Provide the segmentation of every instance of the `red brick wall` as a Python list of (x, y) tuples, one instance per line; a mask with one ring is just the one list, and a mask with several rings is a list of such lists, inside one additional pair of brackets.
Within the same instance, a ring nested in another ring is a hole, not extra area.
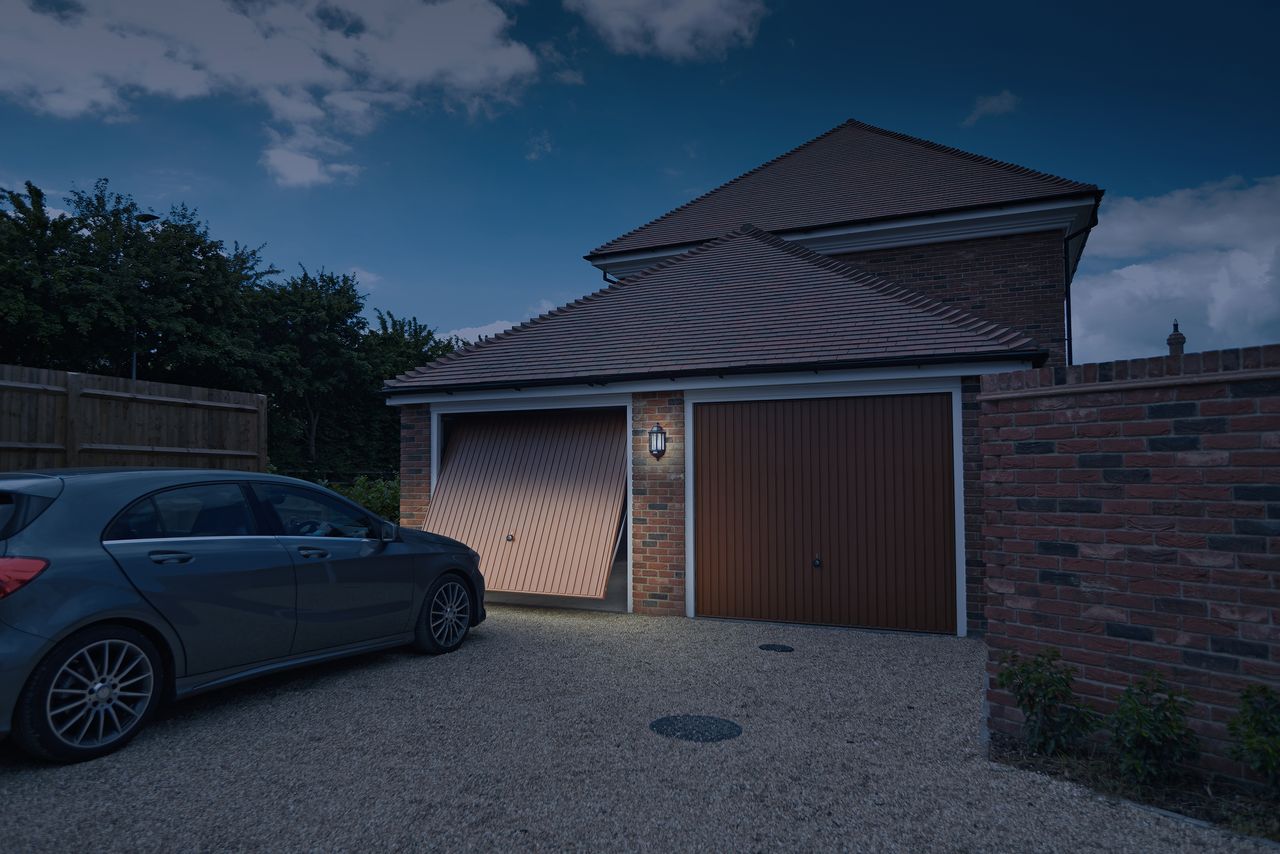
[(400, 448), (400, 524), (419, 530), (424, 523), (430, 500), (431, 428), (430, 407), (425, 404), (411, 404), (400, 407), (401, 425)]
[[(630, 533), (632, 540), (632, 582), (633, 610), (637, 613), (679, 615), (685, 614), (685, 453), (684, 398), (681, 392), (668, 393), (637, 393), (632, 396), (632, 515)], [(656, 422), (660, 422), (667, 433), (667, 450), (661, 460), (655, 460), (648, 452), (648, 431)]]
[[(1077, 690), (1104, 713), (1136, 676), (1154, 668), (1193, 698), (1192, 724), (1201, 737), (1204, 768), (1238, 776), (1243, 770), (1227, 758), (1226, 723), (1236, 711), (1240, 689), (1251, 683), (1280, 684), (1280, 344), (1263, 347), (1003, 374), (983, 378), (981, 401), (989, 674), (1005, 651), (1057, 647), (1078, 670)], [(1009, 696), (989, 685), (990, 725), (994, 731), (1015, 732), (1020, 718)]]
[(983, 505), (981, 434), (979, 419), (980, 405), (978, 400), (980, 377), (966, 377), (961, 380), (963, 497), (965, 534), (966, 602), (967, 630), (971, 633), (982, 633), (986, 626), (985, 608), (987, 598), (985, 580), (985, 564), (982, 546)]
[(1049, 366), (1065, 365), (1065, 277), (1062, 238), (1057, 232), (1036, 233), (875, 250), (838, 256), (841, 260), (916, 289), (940, 301), (958, 306), (980, 316), (1025, 332), (1050, 353)]

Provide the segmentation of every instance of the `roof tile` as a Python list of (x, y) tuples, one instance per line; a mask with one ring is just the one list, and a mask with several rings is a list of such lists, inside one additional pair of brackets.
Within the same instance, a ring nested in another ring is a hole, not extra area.
[(1047, 198), (1101, 192), (1095, 185), (1071, 180), (851, 120), (630, 232), (594, 249), (587, 258), (703, 242), (749, 221), (772, 233)]
[(747, 225), (515, 328), (388, 381), (388, 391), (455, 390), (614, 381), (652, 377), (938, 361), (1043, 356), (1031, 338)]

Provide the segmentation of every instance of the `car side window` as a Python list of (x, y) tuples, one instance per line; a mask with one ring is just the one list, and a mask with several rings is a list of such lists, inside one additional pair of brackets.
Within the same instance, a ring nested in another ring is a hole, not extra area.
[(254, 483), (251, 488), (267, 510), (278, 518), (281, 532), (288, 536), (335, 537), (352, 538), (373, 538), (376, 533), (373, 519), (352, 506), (314, 491), (285, 485)]
[(245, 536), (255, 533), (252, 512), (240, 487), (236, 484), (203, 484), (163, 491), (141, 499), (128, 507), (116, 520), (105, 535), (106, 540), (130, 539)]

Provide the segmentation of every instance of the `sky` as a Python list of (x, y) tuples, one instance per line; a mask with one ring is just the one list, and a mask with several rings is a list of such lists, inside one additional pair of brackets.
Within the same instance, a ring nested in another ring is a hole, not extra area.
[(196, 208), (219, 240), (264, 246), (264, 257), (287, 273), (304, 266), (356, 274), (372, 308), (416, 317), (443, 333), (488, 334), (599, 288), (601, 274), (581, 258), (592, 248), (851, 118), (1101, 186), (1107, 193), (1073, 288), (1077, 362), (1160, 353), (1174, 317), (1188, 336), (1188, 351), (1280, 341), (1280, 70), (1273, 60), (1280, 3), (935, 4), (858, 4), (758, 0), (0, 0), (0, 187), (32, 180), (56, 199), (101, 177), (159, 214), (180, 201)]

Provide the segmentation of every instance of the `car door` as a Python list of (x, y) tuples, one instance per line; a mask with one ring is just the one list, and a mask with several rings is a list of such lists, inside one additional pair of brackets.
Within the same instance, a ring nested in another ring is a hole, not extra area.
[(164, 490), (135, 501), (112, 522), (102, 543), (144, 597), (170, 622), (181, 639), (186, 655), (187, 675), (207, 673), (286, 656), (290, 653), (296, 624), (296, 572), (288, 553), (271, 533), (259, 531), (248, 495), (238, 482), (199, 484)]
[(298, 626), (293, 649), (295, 653), (325, 649), (394, 635), (408, 630), (413, 593), (412, 555), (402, 548), (389, 547), (380, 540), (381, 521), (367, 512), (332, 495), (299, 486), (268, 482), (253, 482), (251, 487), (265, 518), (277, 527), (279, 540), (296, 564), (298, 584)]

